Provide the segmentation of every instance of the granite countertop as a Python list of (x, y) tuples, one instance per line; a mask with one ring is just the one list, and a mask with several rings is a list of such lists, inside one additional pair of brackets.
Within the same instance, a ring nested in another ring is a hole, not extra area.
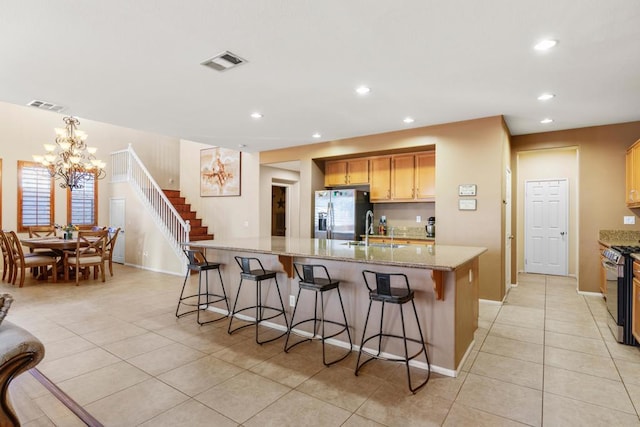
[(436, 270), (452, 271), (488, 250), (483, 247), (456, 246), (446, 245), (403, 245), (393, 248), (389, 247), (348, 245), (348, 241), (324, 239), (273, 237), (256, 237), (221, 240), (210, 240), (182, 243), (194, 247), (270, 254), (286, 256), (328, 259), (333, 259), (342, 261), (421, 268)]
[(630, 230), (599, 230), (599, 236), (598, 243), (599, 243), (608, 247), (613, 246), (636, 246), (640, 245), (640, 231)]

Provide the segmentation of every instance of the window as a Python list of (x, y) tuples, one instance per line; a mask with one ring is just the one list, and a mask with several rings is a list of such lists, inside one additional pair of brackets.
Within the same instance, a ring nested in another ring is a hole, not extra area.
[(88, 175), (87, 179), (83, 179), (83, 188), (75, 188), (73, 191), (67, 190), (67, 223), (73, 224), (82, 228), (93, 226), (97, 225), (97, 199), (98, 201), (97, 181), (94, 175)]
[(54, 182), (47, 169), (38, 163), (23, 161), (18, 161), (18, 231), (25, 232), (31, 226), (44, 226), (53, 224), (54, 190), (53, 186)]

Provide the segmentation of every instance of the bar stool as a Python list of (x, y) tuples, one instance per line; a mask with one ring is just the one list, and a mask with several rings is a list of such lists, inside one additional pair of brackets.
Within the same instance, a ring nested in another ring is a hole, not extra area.
[[(241, 270), (240, 274), (241, 278), (231, 314), (227, 333), (231, 334), (241, 329), (255, 325), (255, 340), (257, 344), (264, 344), (275, 340), (285, 335), (289, 329), (286, 314), (275, 271), (265, 270), (261, 262), (258, 258), (235, 256), (235, 259)], [(259, 323), (278, 317), (283, 316), (285, 322), (286, 330), (281, 334), (273, 338), (261, 341), (259, 338)], [(237, 309), (238, 302), (243, 283), (245, 279), (255, 282), (256, 286), (256, 304), (248, 307)], [(266, 305), (262, 297), (262, 282), (266, 281), (272, 279), (275, 281), (275, 287), (278, 294), (279, 308)], [(255, 308), (255, 320), (248, 324), (237, 327), (232, 330), (232, 325), (235, 315)], [(268, 317), (264, 317), (265, 309), (270, 312)], [(258, 268), (251, 268), (257, 264)]]
[[(187, 247), (182, 248), (188, 261), (186, 274), (176, 310), (176, 317), (180, 318), (185, 315), (197, 312), (197, 323), (202, 325), (218, 321), (227, 317), (230, 310), (220, 270), (220, 263), (214, 263), (210, 262), (206, 259), (203, 249), (194, 249)], [(208, 309), (209, 306), (223, 300), (227, 309), (227, 314), (215, 318), (211, 320), (205, 321), (200, 321), (200, 312)], [(209, 285), (208, 272), (212, 270), (217, 270), (219, 276), (222, 295), (210, 292)], [(198, 287), (197, 292), (191, 295), (184, 296), (187, 281), (192, 271), (198, 271)], [(196, 307), (191, 310), (179, 313), (181, 306)], [(205, 276), (205, 291), (202, 290), (202, 280), (203, 271)]]
[[(291, 325), (287, 333), (284, 351), (288, 353), (290, 349), (301, 343), (318, 339), (322, 341), (323, 365), (329, 366), (345, 359), (352, 352), (352, 341), (347, 322), (346, 315), (339, 287), (340, 281), (332, 280), (325, 265), (321, 265), (294, 263), (294, 268), (299, 280), (299, 287), (296, 300), (296, 305), (291, 320)], [(326, 361), (325, 342), (326, 340), (340, 335), (346, 331), (349, 342), (349, 348), (346, 354), (339, 358), (330, 362)], [(325, 306), (324, 293), (334, 289), (338, 292), (337, 293), (344, 322), (329, 320), (325, 320)], [(300, 304), (301, 290), (306, 290), (313, 291), (315, 295), (314, 304), (314, 313), (313, 317), (295, 322), (296, 313)], [(311, 337), (306, 334), (294, 331), (295, 327), (309, 322), (313, 322), (313, 331)], [(325, 322), (340, 327), (340, 329), (330, 335), (326, 335), (325, 326)], [(306, 337), (306, 339), (296, 342), (289, 346), (289, 341), (292, 332), (296, 335)], [(320, 296), (320, 317), (318, 317), (318, 293)], [(320, 334), (318, 337), (318, 327), (320, 327)], [(316, 273), (321, 272), (320, 278)]]
[[(430, 364), (414, 300), (414, 291), (411, 290), (407, 276), (401, 273), (381, 273), (368, 270), (362, 272), (369, 294), (369, 305), (355, 371), (356, 377), (361, 368), (370, 361), (377, 359), (404, 363), (406, 367), (409, 390), (414, 393), (426, 384), (430, 377)], [(383, 332), (384, 310), (386, 303), (399, 305), (402, 330), (402, 335)], [(412, 386), (409, 362), (422, 354), (424, 354), (427, 365), (427, 378), (416, 387)], [(404, 357), (386, 357), (381, 354), (381, 347), (383, 337), (403, 340)], [(420, 339), (407, 337), (403, 309), (403, 305), (411, 301)], [(375, 300), (382, 303), (380, 318), (380, 331), (366, 338), (365, 337), (372, 305)], [(365, 348), (365, 344), (378, 337), (378, 348), (375, 354)], [(410, 356), (408, 348), (408, 342), (419, 344), (419, 350)], [(370, 357), (365, 362), (359, 363), (363, 353)], [(375, 279), (375, 288), (369, 283)]]

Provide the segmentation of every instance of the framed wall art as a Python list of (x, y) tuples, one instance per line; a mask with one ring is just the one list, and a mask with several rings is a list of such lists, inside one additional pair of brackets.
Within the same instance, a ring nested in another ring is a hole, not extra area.
[(235, 150), (219, 147), (214, 148), (204, 149), (200, 150), (200, 189), (201, 197), (232, 196), (241, 196), (241, 152)]

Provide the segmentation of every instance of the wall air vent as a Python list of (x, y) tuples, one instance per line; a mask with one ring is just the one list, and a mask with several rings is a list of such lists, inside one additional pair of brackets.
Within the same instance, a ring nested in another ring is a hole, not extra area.
[(248, 61), (228, 51), (224, 51), (215, 56), (214, 57), (203, 62), (200, 64), (206, 66), (218, 71), (225, 71), (229, 69), (238, 66)]
[(26, 105), (31, 106), (37, 108), (55, 112), (59, 112), (63, 110), (65, 107), (63, 106), (54, 104), (49, 102), (37, 100), (33, 100)]

